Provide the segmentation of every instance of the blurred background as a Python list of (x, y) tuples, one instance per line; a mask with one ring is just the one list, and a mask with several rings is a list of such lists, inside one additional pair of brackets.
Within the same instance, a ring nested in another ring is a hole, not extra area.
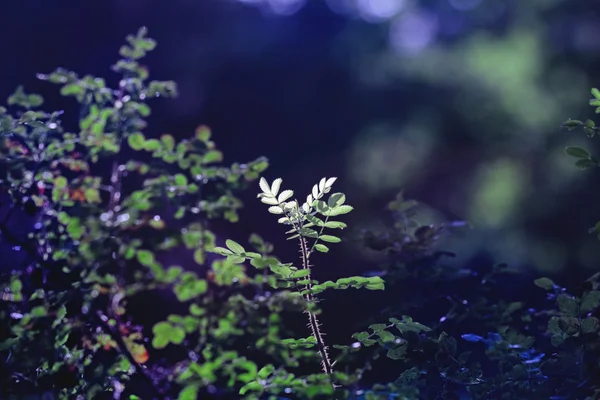
[[(589, 142), (582, 132), (562, 133), (558, 125), (568, 118), (586, 119), (594, 114), (587, 102), (591, 86), (600, 86), (600, 2), (585, 0), (176, 0), (49, 1), (25, 0), (18, 2), (4, 1), (0, 7), (2, 48), (0, 71), (0, 97), (7, 98), (19, 84), (46, 97), (46, 109), (66, 109), (74, 123), (78, 115), (73, 101), (59, 97), (57, 88), (36, 80), (36, 73), (47, 73), (58, 67), (116, 79), (109, 70), (126, 35), (145, 25), (159, 46), (146, 60), (154, 79), (174, 79), (179, 86), (179, 98), (154, 102), (149, 135), (167, 132), (186, 138), (199, 123), (209, 125), (228, 162), (247, 161), (263, 155), (272, 160), (266, 178), (284, 177), (284, 186), (303, 196), (322, 176), (338, 176), (337, 190), (344, 191), (356, 211), (348, 217), (350, 226), (376, 229), (384, 226), (382, 207), (402, 188), (406, 196), (424, 203), (418, 221), (428, 223), (459, 219), (468, 221), (473, 229), (446, 240), (442, 247), (459, 253), (458, 264), (484, 253), (492, 260), (543, 274), (588, 277), (599, 266), (600, 242), (586, 231), (600, 219), (600, 171), (579, 171), (563, 148)], [(243, 242), (253, 230), (276, 243), (277, 254), (295, 256), (295, 247), (277, 239), (283, 232), (250, 189), (244, 196), (246, 206), (238, 223), (220, 234)], [(352, 243), (328, 261), (340, 266), (330, 274), (364, 269), (366, 260), (354, 257)]]

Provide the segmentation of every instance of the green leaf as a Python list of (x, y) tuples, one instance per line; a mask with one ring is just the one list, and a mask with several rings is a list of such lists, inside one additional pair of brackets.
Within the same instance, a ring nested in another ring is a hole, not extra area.
[(31, 315), (34, 317), (43, 317), (47, 315), (47, 311), (45, 307), (43, 306), (35, 306), (31, 311)]
[(189, 310), (192, 315), (197, 316), (201, 316), (205, 314), (206, 310), (194, 303), (190, 305)]
[(241, 388), (240, 387), (239, 393), (240, 395), (244, 395), (249, 392), (262, 391), (263, 387), (260, 383), (256, 381), (253, 381), (248, 383)]
[(343, 229), (347, 227), (347, 226), (345, 223), (337, 221), (328, 221), (323, 225), (327, 228), (339, 229)]
[(330, 216), (336, 216), (346, 214), (352, 211), (354, 207), (347, 205), (342, 205), (333, 209), (332, 209), (325, 213), (325, 215)]
[(526, 367), (522, 364), (518, 364), (513, 366), (511, 371), (510, 374), (512, 378), (513, 379), (519, 381), (527, 380), (529, 376), (529, 373)]
[(188, 180), (185, 175), (181, 174), (176, 174), (174, 180), (176, 185), (181, 186), (187, 186), (188, 182)]
[(572, 147), (566, 147), (565, 150), (566, 154), (571, 156), (574, 157), (584, 159), (589, 159), (591, 155), (590, 155), (588, 151), (584, 149), (585, 148), (570, 146)]
[(310, 269), (302, 269), (297, 271), (296, 271), (291, 274), (290, 278), (301, 278), (310, 275)]
[(205, 261), (205, 256), (204, 249), (200, 248), (199, 248), (194, 251), (194, 255), (193, 256), (196, 263), (200, 265), (203, 265)]
[(331, 208), (336, 208), (344, 204), (345, 200), (346, 199), (344, 194), (342, 193), (334, 193), (332, 194), (331, 194), (327, 202), (328, 206)]
[(299, 234), (305, 237), (313, 238), (317, 238), (318, 236), (318, 232), (314, 230), (309, 228), (303, 227), (304, 228), (300, 228), (298, 231)]
[(223, 160), (223, 155), (220, 151), (216, 150), (211, 150), (204, 154), (203, 158), (203, 162), (205, 163), (209, 163), (220, 162)]
[(148, 151), (156, 151), (162, 149), (162, 145), (160, 141), (156, 139), (149, 139), (148, 141), (147, 139), (143, 145), (143, 148)]
[(578, 159), (575, 164), (579, 169), (584, 170), (589, 168), (596, 167), (598, 166), (598, 162), (594, 160), (590, 159)]
[(567, 315), (572, 317), (577, 316), (578, 312), (578, 305), (576, 300), (562, 293), (558, 298), (559, 310)]
[(178, 266), (171, 266), (167, 271), (165, 277), (165, 281), (168, 282), (174, 282), (181, 274), (183, 270), (182, 267)]
[(145, 144), (145, 136), (141, 133), (134, 133), (128, 137), (128, 143), (130, 147), (134, 150), (138, 151), (143, 149)]
[(193, 278), (189, 279), (184, 279), (174, 287), (174, 291), (179, 301), (184, 302), (188, 301), (205, 293), (208, 289), (208, 283), (203, 279), (199, 279), (194, 276)]
[(404, 344), (402, 345), (388, 350), (387, 354), (386, 354), (388, 358), (395, 360), (403, 359), (405, 357), (407, 350), (407, 346), (408, 345)]
[(150, 115), (151, 111), (150, 107), (146, 104), (142, 103), (138, 103), (137, 106), (137, 110), (140, 114), (141, 116), (146, 117)]
[(136, 252), (136, 257), (140, 264), (141, 264), (145, 266), (150, 266), (154, 264), (155, 260), (154, 255), (151, 251), (147, 250), (140, 250)]
[(259, 379), (266, 379), (275, 369), (275, 367), (273, 365), (269, 364), (260, 369), (257, 374)]
[(233, 255), (227, 257), (228, 261), (229, 261), (235, 264), (239, 264), (245, 261), (245, 257), (241, 256)]
[(380, 324), (373, 324), (369, 326), (369, 329), (373, 330), (375, 332), (381, 331), (386, 329), (387, 326), (388, 325), (379, 323)]
[(592, 290), (583, 297), (580, 308), (580, 313), (584, 314), (594, 310), (600, 305), (600, 291)]
[(322, 226), (326, 226), (325, 222), (311, 214), (307, 214), (306, 217), (307, 220), (315, 225), (320, 227)]
[(330, 215), (328, 214), (331, 210), (330, 207), (324, 201), (320, 200), (315, 200), (313, 203), (313, 207), (320, 213), (324, 215)]
[(597, 332), (600, 328), (600, 320), (597, 319), (599, 318), (593, 317), (587, 317), (589, 318), (584, 318), (581, 322), (581, 331), (584, 333), (592, 333)]
[(393, 342), (396, 338), (392, 333), (388, 331), (382, 330), (383, 331), (379, 331), (376, 333), (380, 340), (385, 343), (389, 342)]
[(241, 245), (234, 241), (229, 239), (226, 240), (226, 245), (233, 253), (238, 254), (244, 253), (245, 251), (244, 247), (241, 246)]
[(61, 188), (61, 189), (66, 187), (68, 183), (67, 179), (63, 176), (59, 176), (54, 179), (54, 184), (55, 188)]
[(403, 316), (402, 321), (395, 318), (390, 318), (389, 321), (394, 324), (396, 328), (402, 333), (409, 332), (414, 332), (419, 333), (422, 331), (428, 332), (432, 329), (420, 323), (414, 321), (408, 316)]
[(315, 247), (316, 250), (320, 252), (327, 253), (329, 250), (330, 249), (326, 246), (322, 244), (316, 244)]
[(537, 279), (534, 282), (535, 285), (543, 289), (548, 290), (552, 290), (555, 286), (554, 282), (551, 279), (544, 277)]
[(78, 82), (77, 83), (73, 83), (65, 85), (61, 88), (60, 93), (61, 95), (66, 96), (78, 95), (83, 93), (84, 89), (82, 85)]
[(581, 321), (581, 329), (583, 333), (592, 333), (597, 332), (600, 328), (600, 320), (598, 320), (598, 318), (593, 317), (589, 317), (584, 319)]
[(337, 243), (341, 242), (341, 239), (335, 236), (329, 235), (323, 235), (319, 236), (319, 239), (325, 242), (333, 243)]
[(234, 253), (230, 250), (222, 247), (217, 246), (210, 250), (208, 250), (206, 251), (226, 256), (231, 255)]
[(257, 368), (256, 364), (250, 361), (243, 359), (242, 358), (243, 362), (238, 365), (238, 367), (245, 369), (247, 372), (239, 374), (237, 377), (238, 380), (244, 383), (247, 383), (256, 379), (257, 373)]
[(351, 337), (356, 339), (359, 341), (364, 341), (371, 335), (367, 332), (362, 331), (364, 332), (359, 332), (352, 335)]
[(173, 326), (170, 333), (169, 338), (171, 341), (171, 343), (177, 344), (181, 344), (185, 338), (185, 331), (182, 327), (178, 326)]
[(600, 100), (600, 90), (596, 88), (592, 88), (591, 91), (592, 96), (598, 100)]
[(211, 137), (211, 133), (210, 129), (206, 126), (202, 125), (197, 128), (195, 132), (195, 135), (197, 139), (203, 142), (207, 142), (210, 138)]
[(198, 391), (199, 387), (197, 386), (199, 385), (192, 384), (188, 385), (179, 393), (178, 400), (195, 400), (197, 399)]
[(568, 120), (563, 123), (562, 126), (570, 129), (570, 130), (572, 129), (580, 126), (583, 125), (583, 122), (579, 120), (568, 119)]

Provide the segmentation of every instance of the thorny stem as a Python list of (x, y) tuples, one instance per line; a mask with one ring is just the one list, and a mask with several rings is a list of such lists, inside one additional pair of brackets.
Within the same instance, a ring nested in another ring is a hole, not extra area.
[[(306, 313), (308, 314), (309, 324), (312, 334), (316, 341), (317, 347), (322, 360), (321, 364), (324, 372), (331, 378), (333, 373), (332, 363), (327, 352), (328, 348), (325, 344), (323, 337), (323, 334), (320, 329), (320, 324), (318, 320), (317, 315), (307, 308)], [(310, 270), (311, 267), (309, 259), (310, 254), (306, 240), (303, 236), (299, 236), (299, 240), (301, 259), (303, 269)], [(304, 297), (305, 300), (309, 305), (315, 301), (313, 294), (309, 292)], [(311, 279), (310, 274), (305, 277), (309, 282), (305, 285), (305, 290), (311, 290), (312, 286), (310, 282)], [(335, 386), (332, 381), (333, 386)]]

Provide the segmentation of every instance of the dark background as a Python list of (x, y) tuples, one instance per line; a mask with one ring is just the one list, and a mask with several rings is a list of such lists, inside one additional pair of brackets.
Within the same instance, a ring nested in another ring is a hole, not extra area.
[[(0, 96), (7, 98), (20, 83), (29, 91), (44, 95), (47, 110), (66, 109), (66, 120), (74, 127), (78, 112), (73, 100), (61, 98), (56, 87), (36, 79), (36, 73), (46, 73), (60, 67), (117, 80), (109, 70), (126, 35), (145, 25), (159, 46), (145, 61), (154, 79), (174, 79), (181, 95), (176, 99), (154, 101), (148, 136), (168, 132), (182, 138), (190, 135), (198, 124), (210, 125), (228, 163), (266, 156), (271, 162), (266, 178), (283, 177), (285, 188), (294, 189), (301, 199), (322, 176), (338, 176), (337, 190), (343, 191), (356, 210), (346, 220), (353, 229), (384, 227), (382, 207), (403, 187), (407, 195), (423, 203), (418, 219), (423, 224), (459, 219), (469, 221), (473, 229), (444, 241), (442, 247), (460, 254), (452, 263), (468, 263), (483, 258), (540, 274), (561, 275), (564, 283), (587, 277), (597, 270), (600, 243), (586, 231), (600, 218), (598, 171), (579, 171), (563, 150), (566, 145), (594, 145), (581, 133), (561, 133), (558, 125), (569, 117), (582, 119), (593, 116), (593, 109), (587, 106), (590, 87), (600, 85), (600, 3), (581, 0), (264, 0), (224, 1), (198, 0), (28, 1), (4, 2), (0, 7), (2, 48), (0, 68)], [(295, 257), (296, 247), (284, 240), (283, 229), (255, 198), (258, 186), (242, 195), (246, 204), (239, 224), (221, 227), (220, 235), (244, 243), (252, 231), (275, 243), (277, 253), (283, 260)], [(374, 269), (378, 260), (349, 240), (318, 261), (318, 278), (335, 278)]]

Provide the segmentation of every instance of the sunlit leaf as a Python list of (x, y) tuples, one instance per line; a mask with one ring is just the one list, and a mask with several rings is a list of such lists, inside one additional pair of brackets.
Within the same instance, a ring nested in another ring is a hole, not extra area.
[(263, 177), (261, 177), (259, 181), (259, 185), (263, 193), (271, 195), (270, 197), (274, 197), (271, 194), (270, 186), (268, 184), (265, 178)]
[(341, 205), (341, 206), (334, 208), (331, 209), (325, 212), (324, 214), (328, 216), (336, 216), (346, 214), (352, 211), (354, 207), (347, 205)]
[(282, 203), (292, 197), (294, 192), (291, 190), (285, 190), (281, 192), (278, 197), (277, 200), (279, 203)]
[(273, 181), (271, 186), (270, 191), (273, 196), (277, 196), (279, 192), (281, 186), (282, 180), (281, 178), (278, 178)]

